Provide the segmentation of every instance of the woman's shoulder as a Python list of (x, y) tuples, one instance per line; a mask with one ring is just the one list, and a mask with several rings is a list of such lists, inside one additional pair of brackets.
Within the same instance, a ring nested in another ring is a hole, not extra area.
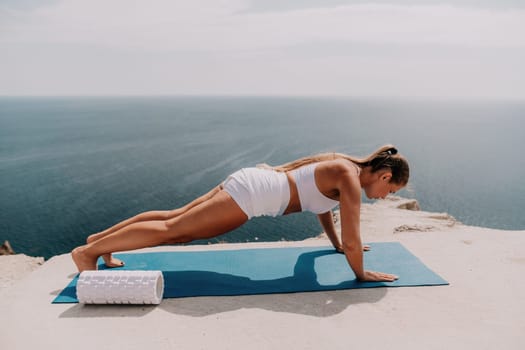
[(316, 169), (316, 182), (322, 193), (337, 193), (338, 195), (343, 191), (350, 191), (357, 196), (360, 196), (360, 183), (359, 178), (360, 170), (359, 166), (348, 160), (342, 159), (337, 159), (333, 160), (328, 160), (319, 163)]
[(351, 161), (346, 159), (336, 159), (332, 160), (328, 160), (319, 162), (318, 167), (321, 171), (341, 176), (346, 175), (346, 176), (351, 175), (359, 175), (361, 170), (359, 166)]

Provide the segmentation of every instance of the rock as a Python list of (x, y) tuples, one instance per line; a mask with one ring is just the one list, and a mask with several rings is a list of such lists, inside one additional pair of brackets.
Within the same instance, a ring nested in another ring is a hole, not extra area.
[(432, 219), (444, 222), (448, 227), (452, 227), (455, 225), (461, 223), (458, 221), (452, 216), (446, 213), (432, 213), (432, 214), (428, 216), (431, 220)]
[(433, 231), (437, 228), (431, 225), (423, 225), (415, 224), (413, 225), (402, 225), (394, 228), (394, 234), (398, 233), (407, 232), (426, 232)]
[(407, 200), (400, 204), (396, 206), (396, 208), (401, 209), (411, 210), (416, 211), (420, 211), (420, 207), (418, 201), (414, 199), (410, 200)]
[(9, 242), (6, 240), (0, 247), (0, 255), (14, 255), (15, 253), (12, 248)]

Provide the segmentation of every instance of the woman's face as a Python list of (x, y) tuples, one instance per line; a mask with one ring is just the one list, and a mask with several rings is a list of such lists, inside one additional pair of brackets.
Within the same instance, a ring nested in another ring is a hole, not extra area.
[(366, 195), (369, 199), (383, 199), (389, 194), (394, 193), (398, 191), (404, 187), (404, 186), (396, 184), (390, 182), (392, 175), (390, 171), (384, 171), (378, 173), (375, 180), (368, 187), (364, 188)]

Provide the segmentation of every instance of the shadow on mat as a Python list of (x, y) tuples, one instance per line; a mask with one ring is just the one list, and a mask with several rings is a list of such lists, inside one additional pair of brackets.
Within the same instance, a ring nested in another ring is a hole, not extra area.
[[(163, 271), (166, 297), (159, 306), (131, 305), (76, 305), (62, 313), (60, 317), (142, 317), (158, 307), (170, 313), (198, 317), (242, 309), (251, 308), (321, 317), (326, 317), (340, 313), (352, 304), (377, 302), (387, 294), (387, 288), (366, 288), (380, 285), (364, 284), (353, 279), (333, 285), (320, 285), (315, 270), (315, 259), (322, 256), (334, 254), (333, 249), (302, 253), (297, 259), (292, 276), (269, 280), (252, 280), (243, 276), (206, 271)], [(355, 290), (337, 290), (350, 288)]]
[(302, 253), (297, 259), (294, 268), (293, 275), (275, 279), (263, 280), (253, 280), (247, 277), (224, 273), (208, 271), (163, 271), (165, 286), (164, 293), (165, 297), (223, 296), (281, 293), (349, 289), (378, 286), (374, 283), (363, 283), (353, 279), (330, 285), (323, 285), (318, 282), (318, 278), (315, 268), (315, 259), (322, 256), (336, 255), (333, 249)]

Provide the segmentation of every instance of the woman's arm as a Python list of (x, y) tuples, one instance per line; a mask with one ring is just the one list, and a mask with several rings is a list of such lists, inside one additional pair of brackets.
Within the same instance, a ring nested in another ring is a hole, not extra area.
[(318, 218), (325, 233), (326, 233), (334, 247), (338, 252), (343, 253), (343, 247), (337, 234), (334, 223), (333, 218), (332, 211), (325, 212), (327, 213), (318, 214)]
[[(337, 252), (344, 253), (343, 245), (342, 244), (337, 233), (334, 223), (334, 217), (332, 211), (330, 211), (322, 214), (318, 214), (318, 218), (325, 233), (326, 233)], [(363, 250), (367, 251), (371, 250), (369, 245), (363, 245)]]
[(338, 185), (340, 193), (340, 208), (342, 239), (342, 244), (347, 261), (358, 279), (364, 281), (394, 281), (398, 276), (378, 272), (366, 271), (363, 265), (363, 248), (360, 235), (360, 220), (361, 188), (358, 178), (349, 173), (342, 175)]

